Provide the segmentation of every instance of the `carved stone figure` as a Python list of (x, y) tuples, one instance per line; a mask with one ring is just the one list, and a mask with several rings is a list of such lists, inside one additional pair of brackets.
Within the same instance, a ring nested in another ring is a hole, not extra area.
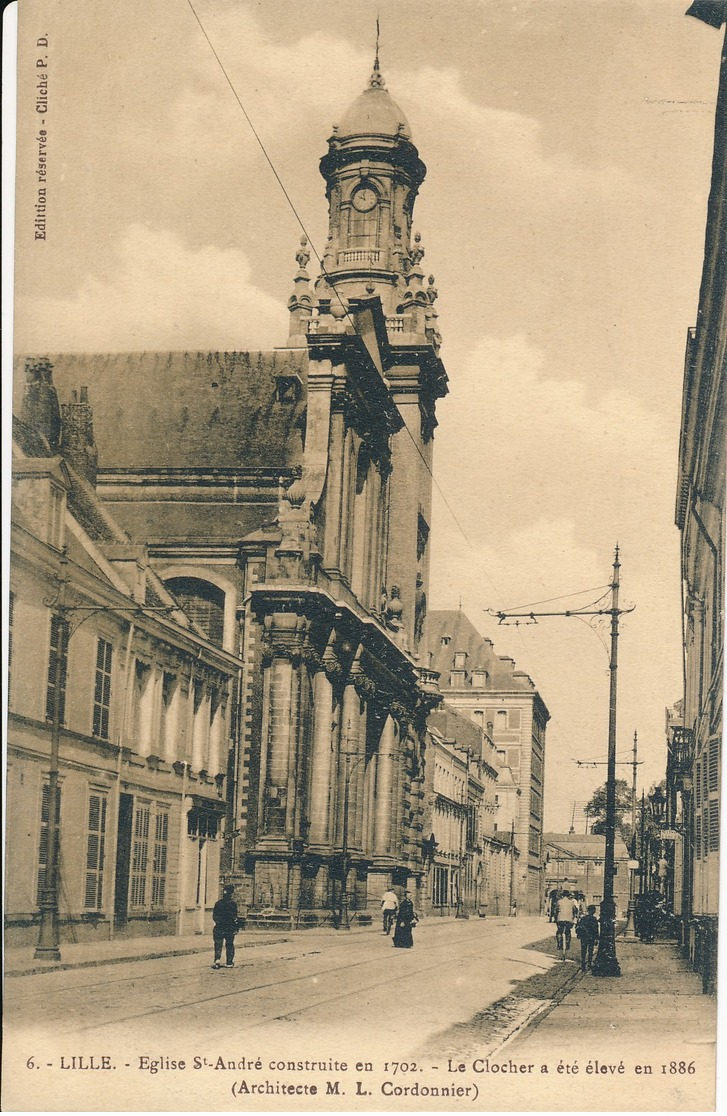
[(400, 598), (400, 590), (398, 586), (392, 584), (391, 593), (386, 608), (386, 622), (388, 627), (395, 631), (400, 631), (403, 627), (402, 617), (403, 611), (403, 604)]

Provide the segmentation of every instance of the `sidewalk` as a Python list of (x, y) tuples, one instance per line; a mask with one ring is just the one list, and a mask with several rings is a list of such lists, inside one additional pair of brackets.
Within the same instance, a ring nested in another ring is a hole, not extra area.
[[(666, 1099), (674, 1109), (710, 1110), (714, 1103), (717, 1010), (716, 999), (703, 995), (701, 978), (693, 972), (673, 941), (626, 942), (619, 936), (616, 946), (622, 977), (598, 977), (580, 971), (580, 964), (564, 963), (573, 971), (553, 1005), (497, 1051), (495, 1058), (538, 1064), (549, 1063), (552, 1071), (544, 1093), (549, 1094), (553, 1085), (577, 1092), (578, 1108), (586, 1102), (595, 1108), (603, 1107), (603, 1091), (610, 1086), (613, 1108), (624, 1108), (615, 1098), (632, 1097), (627, 1107), (646, 1110), (663, 1106)], [(559, 1059), (565, 1068), (558, 1070)]]
[[(212, 954), (212, 934), (198, 935), (142, 937), (78, 943), (61, 943), (61, 962), (36, 960), (33, 946), (4, 950), (4, 974), (7, 978), (74, 969), (204, 953)], [(258, 946), (279, 944), (301, 939), (303, 935), (311, 938), (321, 934), (332, 935), (339, 933), (330, 927), (277, 933), (264, 930), (243, 930), (236, 937), (237, 952)], [(354, 927), (344, 933), (351, 934), (370, 933), (380, 928), (376, 926)]]

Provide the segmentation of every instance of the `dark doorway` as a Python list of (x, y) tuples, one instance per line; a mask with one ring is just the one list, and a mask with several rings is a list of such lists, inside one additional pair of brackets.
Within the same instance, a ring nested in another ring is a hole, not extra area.
[(132, 837), (133, 795), (121, 793), (119, 808), (115, 879), (114, 920), (116, 926), (125, 926), (127, 919), (130, 865)]

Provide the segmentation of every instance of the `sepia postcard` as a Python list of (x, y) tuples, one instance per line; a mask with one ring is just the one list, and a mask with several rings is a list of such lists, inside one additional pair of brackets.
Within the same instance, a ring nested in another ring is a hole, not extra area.
[(727, 1), (715, 0), (162, 0), (18, 0), (13, 320), (8, 546), (3, 598), (5, 665), (4, 1111), (617, 1111), (714, 1111), (717, 1106), (717, 981), (723, 693), (727, 335)]

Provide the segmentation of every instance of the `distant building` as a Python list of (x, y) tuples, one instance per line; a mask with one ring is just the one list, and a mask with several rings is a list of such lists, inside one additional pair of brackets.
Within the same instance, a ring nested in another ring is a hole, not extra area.
[(514, 872), (518, 854), (510, 832), (496, 832), (496, 823), (499, 774), (494, 743), (473, 722), (445, 705), (431, 713), (428, 722), (430, 749), (428, 761), (428, 812), (425, 816), (425, 832), (430, 833), (425, 848), (427, 852), (427, 878), (421, 901), (422, 907), (435, 914), (457, 913), (470, 915), (509, 914), (512, 900)]
[[(725, 555), (725, 495), (727, 399), (727, 276), (725, 247), (727, 230), (727, 48), (723, 52), (717, 104), (714, 151), (706, 225), (704, 260), (696, 327), (688, 332), (685, 362), (675, 521), (681, 535), (681, 567), (683, 591), (683, 644), (685, 651), (685, 689), (681, 724), (673, 724), (669, 746), (667, 797), (671, 812), (666, 824), (679, 821), (686, 832), (680, 887), (674, 891), (681, 896), (677, 912), (681, 917), (684, 949), (702, 976), (706, 992), (716, 990), (719, 879), (720, 780), (722, 747)], [(727, 20), (727, 4), (697, 0), (688, 13), (719, 29)]]
[(545, 738), (549, 713), (532, 680), (510, 658), (497, 655), (491, 641), (481, 636), (462, 611), (432, 611), (428, 618), (426, 650), (428, 667), (440, 674), (439, 685), (446, 704), (475, 723), (494, 745), (498, 767), (507, 771), (497, 785), (498, 811), (495, 816), (498, 836), (509, 836), (519, 852), (514, 882), (514, 896), (519, 910), (534, 914), (540, 912), (542, 897), (542, 842), (545, 781)]
[(56, 709), (60, 718), (57, 807), (59, 928), (62, 941), (104, 940), (113, 937), (209, 931), (210, 909), (219, 896), (221, 874), (230, 869), (229, 847), (224, 847), (225, 819), (231, 806), (229, 773), (238, 664), (236, 658), (212, 644), (151, 569), (144, 546), (131, 541), (96, 495), (93, 419), (85, 394), (60, 408), (47, 361), (28, 364), (21, 416), (14, 421), (10, 575), (6, 850), (8, 867), (5, 906), (8, 945), (37, 943), (41, 898), (49, 881), (48, 843), (51, 743)]
[[(582, 892), (586, 903), (598, 906), (603, 898), (604, 882), (605, 836), (592, 834), (556, 833), (544, 833), (545, 868), (544, 875), (544, 909), (547, 910), (547, 901), (553, 889), (565, 889)], [(615, 860), (614, 895), (617, 917), (625, 917), (629, 898), (629, 853), (621, 836), (617, 834), (615, 842)]]

